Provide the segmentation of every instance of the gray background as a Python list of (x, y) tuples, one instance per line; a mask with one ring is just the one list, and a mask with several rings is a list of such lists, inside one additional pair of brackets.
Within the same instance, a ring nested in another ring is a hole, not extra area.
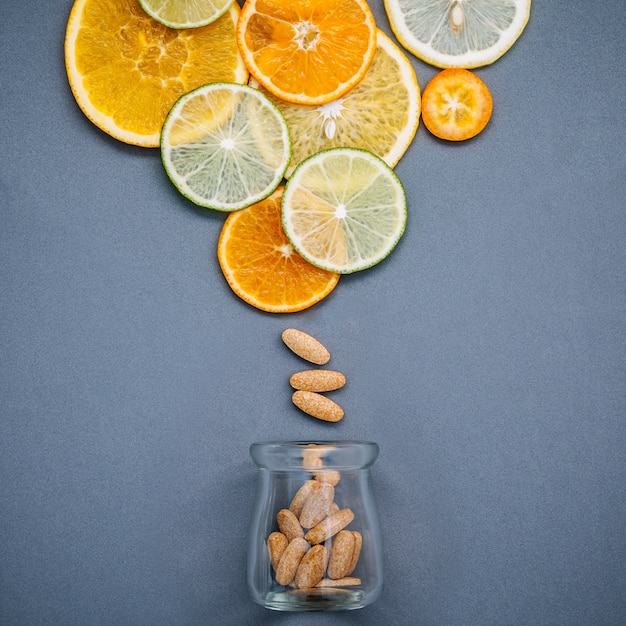
[[(626, 623), (626, 349), (625, 156), (626, 124), (625, 15), (622, 1), (534, 2), (529, 25), (517, 44), (494, 65), (477, 71), (491, 89), (495, 104), (491, 124), (475, 140), (457, 145), (435, 140), (421, 125), (414, 143), (396, 169), (407, 190), (411, 217), (404, 237), (392, 255), (376, 268), (342, 279), (332, 296), (304, 314), (264, 314), (241, 301), (227, 288), (214, 253), (224, 215), (195, 207), (172, 188), (156, 151), (122, 145), (98, 130), (82, 115), (67, 86), (62, 43), (71, 0), (5, 2), (0, 23), (0, 146), (0, 299), (0, 624), (177, 624), (613, 625)], [(372, 471), (385, 543), (385, 592), (371, 608), (343, 614), (279, 615), (251, 604), (245, 588), (245, 536), (257, 478), (247, 447), (255, 440), (337, 438), (377, 440), (382, 452)], [(280, 333), (290, 325), (313, 333), (331, 348), (331, 366), (346, 372), (349, 384), (335, 395), (347, 414), (337, 426), (316, 422), (291, 406), (288, 376), (304, 364), (281, 344)], [(436, 70), (412, 58), (422, 89)], [(379, 26), (390, 33), (381, 0), (371, 1)]]

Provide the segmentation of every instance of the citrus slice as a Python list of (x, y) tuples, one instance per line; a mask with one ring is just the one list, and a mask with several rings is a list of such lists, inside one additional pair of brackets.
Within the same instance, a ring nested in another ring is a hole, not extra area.
[(529, 19), (531, 0), (384, 0), (385, 9), (392, 29), (400, 43), (418, 58), (434, 66), (444, 68), (452, 67), (473, 68), (491, 64), (508, 51), (522, 33)]
[(139, 3), (146, 13), (165, 26), (176, 29), (195, 28), (210, 24), (227, 11), (235, 0), (139, 0)]
[(282, 203), (283, 227), (294, 248), (307, 260), (318, 267), (342, 274), (352, 273), (373, 266), (388, 256), (403, 234), (407, 218), (406, 196), (400, 180), (389, 166), (380, 158), (368, 151), (352, 148), (334, 148), (314, 154), (299, 165), (285, 186)]
[(236, 44), (235, 30), (239, 11), (238, 5), (233, 5), (228, 12), (208, 26), (196, 29), (179, 31), (167, 28), (147, 15), (134, 0), (76, 0), (69, 15), (65, 40), (65, 61), (70, 87), (81, 110), (98, 127), (118, 140), (143, 147), (158, 147), (162, 125), (169, 110), (180, 95), (208, 82), (223, 81), (247, 83), (248, 74)]
[(279, 187), (271, 196), (246, 209), (232, 213), (225, 220), (218, 242), (218, 259), (226, 280), (234, 292), (246, 302), (263, 311), (282, 313), (296, 312), (312, 306), (327, 296), (337, 285), (339, 274), (326, 271), (312, 265), (302, 258), (293, 248), (283, 232), (281, 221), (281, 199), (284, 187)]
[(317, 105), (336, 99), (354, 87), (364, 76), (374, 56), (376, 48), (376, 30), (374, 18), (366, 0), (245, 0), (237, 27), (237, 40), (245, 62), (251, 74), (268, 90), (281, 99), (302, 104)]
[(231, 83), (210, 83), (180, 97), (173, 106), (163, 125), (161, 144), (162, 161), (169, 178), (182, 194), (200, 206), (225, 211), (233, 211), (247, 207), (270, 195), (281, 182), (290, 157), (290, 146), (287, 125), (281, 113), (261, 92), (246, 85)]
[(329, 103), (317, 106), (302, 105), (286, 102), (270, 94), (253, 77), (249, 83), (265, 93), (283, 113), (289, 127), (292, 144), (292, 158), (286, 174), (288, 178), (297, 165), (306, 158), (322, 150), (337, 147), (354, 147), (368, 150), (379, 156), (393, 168), (403, 155), (415, 136), (420, 117), (420, 91), (413, 68), (403, 51), (378, 29), (376, 53), (368, 71), (362, 81), (345, 95)]
[(475, 136), (483, 130), (491, 117), (492, 109), (492, 97), (485, 83), (473, 72), (460, 68), (449, 68), (441, 71), (433, 77), (424, 90), (422, 100), (422, 118), (425, 126), (432, 134), (440, 138), (455, 141), (465, 140)]

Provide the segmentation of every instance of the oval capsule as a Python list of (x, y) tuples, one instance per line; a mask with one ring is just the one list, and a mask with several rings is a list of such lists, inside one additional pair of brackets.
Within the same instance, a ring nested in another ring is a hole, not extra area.
[(307, 370), (295, 373), (290, 378), (290, 385), (296, 389), (317, 392), (322, 392), (336, 390), (342, 388), (346, 383), (346, 379), (345, 375), (337, 371), (322, 369), (317, 370)]
[(344, 418), (344, 411), (338, 404), (319, 393), (301, 390), (297, 390), (292, 395), (292, 400), (294, 404), (304, 412), (318, 419), (329, 422), (337, 422)]
[(293, 328), (289, 328), (282, 332), (282, 340), (289, 349), (302, 358), (310, 362), (321, 366), (330, 360), (330, 353), (322, 343), (310, 335), (302, 331)]

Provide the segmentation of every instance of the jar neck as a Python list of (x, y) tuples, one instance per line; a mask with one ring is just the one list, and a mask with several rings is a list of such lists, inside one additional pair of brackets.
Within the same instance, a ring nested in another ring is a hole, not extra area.
[(377, 443), (364, 441), (268, 441), (253, 443), (250, 447), (250, 454), (256, 465), (260, 468), (275, 471), (282, 471), (306, 469), (310, 467), (318, 467), (316, 459), (321, 459), (325, 468), (344, 470), (367, 469), (373, 464), (380, 452)]

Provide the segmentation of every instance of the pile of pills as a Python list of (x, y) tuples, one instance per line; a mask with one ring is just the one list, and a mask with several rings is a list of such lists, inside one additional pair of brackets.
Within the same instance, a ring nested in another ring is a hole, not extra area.
[(362, 534), (358, 531), (345, 528), (353, 522), (355, 515), (349, 507), (341, 508), (335, 501), (335, 488), (341, 478), (340, 471), (324, 468), (322, 460), (323, 447), (312, 444), (305, 452), (303, 465), (310, 469), (312, 477), (304, 482), (293, 496), (288, 508), (280, 509), (276, 515), (277, 530), (266, 537), (270, 561), (277, 584), (299, 589), (352, 587), (361, 584), (361, 580), (352, 575), (358, 563), (362, 545)]
[[(326, 369), (310, 369), (294, 373), (290, 378), (290, 384), (295, 390), (292, 395), (292, 400), (295, 405), (304, 412), (318, 419), (329, 422), (338, 422), (345, 416), (342, 407), (323, 394), (323, 393), (339, 389), (345, 385), (346, 379), (342, 372)], [(297, 329), (289, 328), (282, 333), (282, 338), (285, 345), (300, 357), (316, 365), (325, 365), (330, 359), (330, 354), (324, 345), (312, 336)]]

